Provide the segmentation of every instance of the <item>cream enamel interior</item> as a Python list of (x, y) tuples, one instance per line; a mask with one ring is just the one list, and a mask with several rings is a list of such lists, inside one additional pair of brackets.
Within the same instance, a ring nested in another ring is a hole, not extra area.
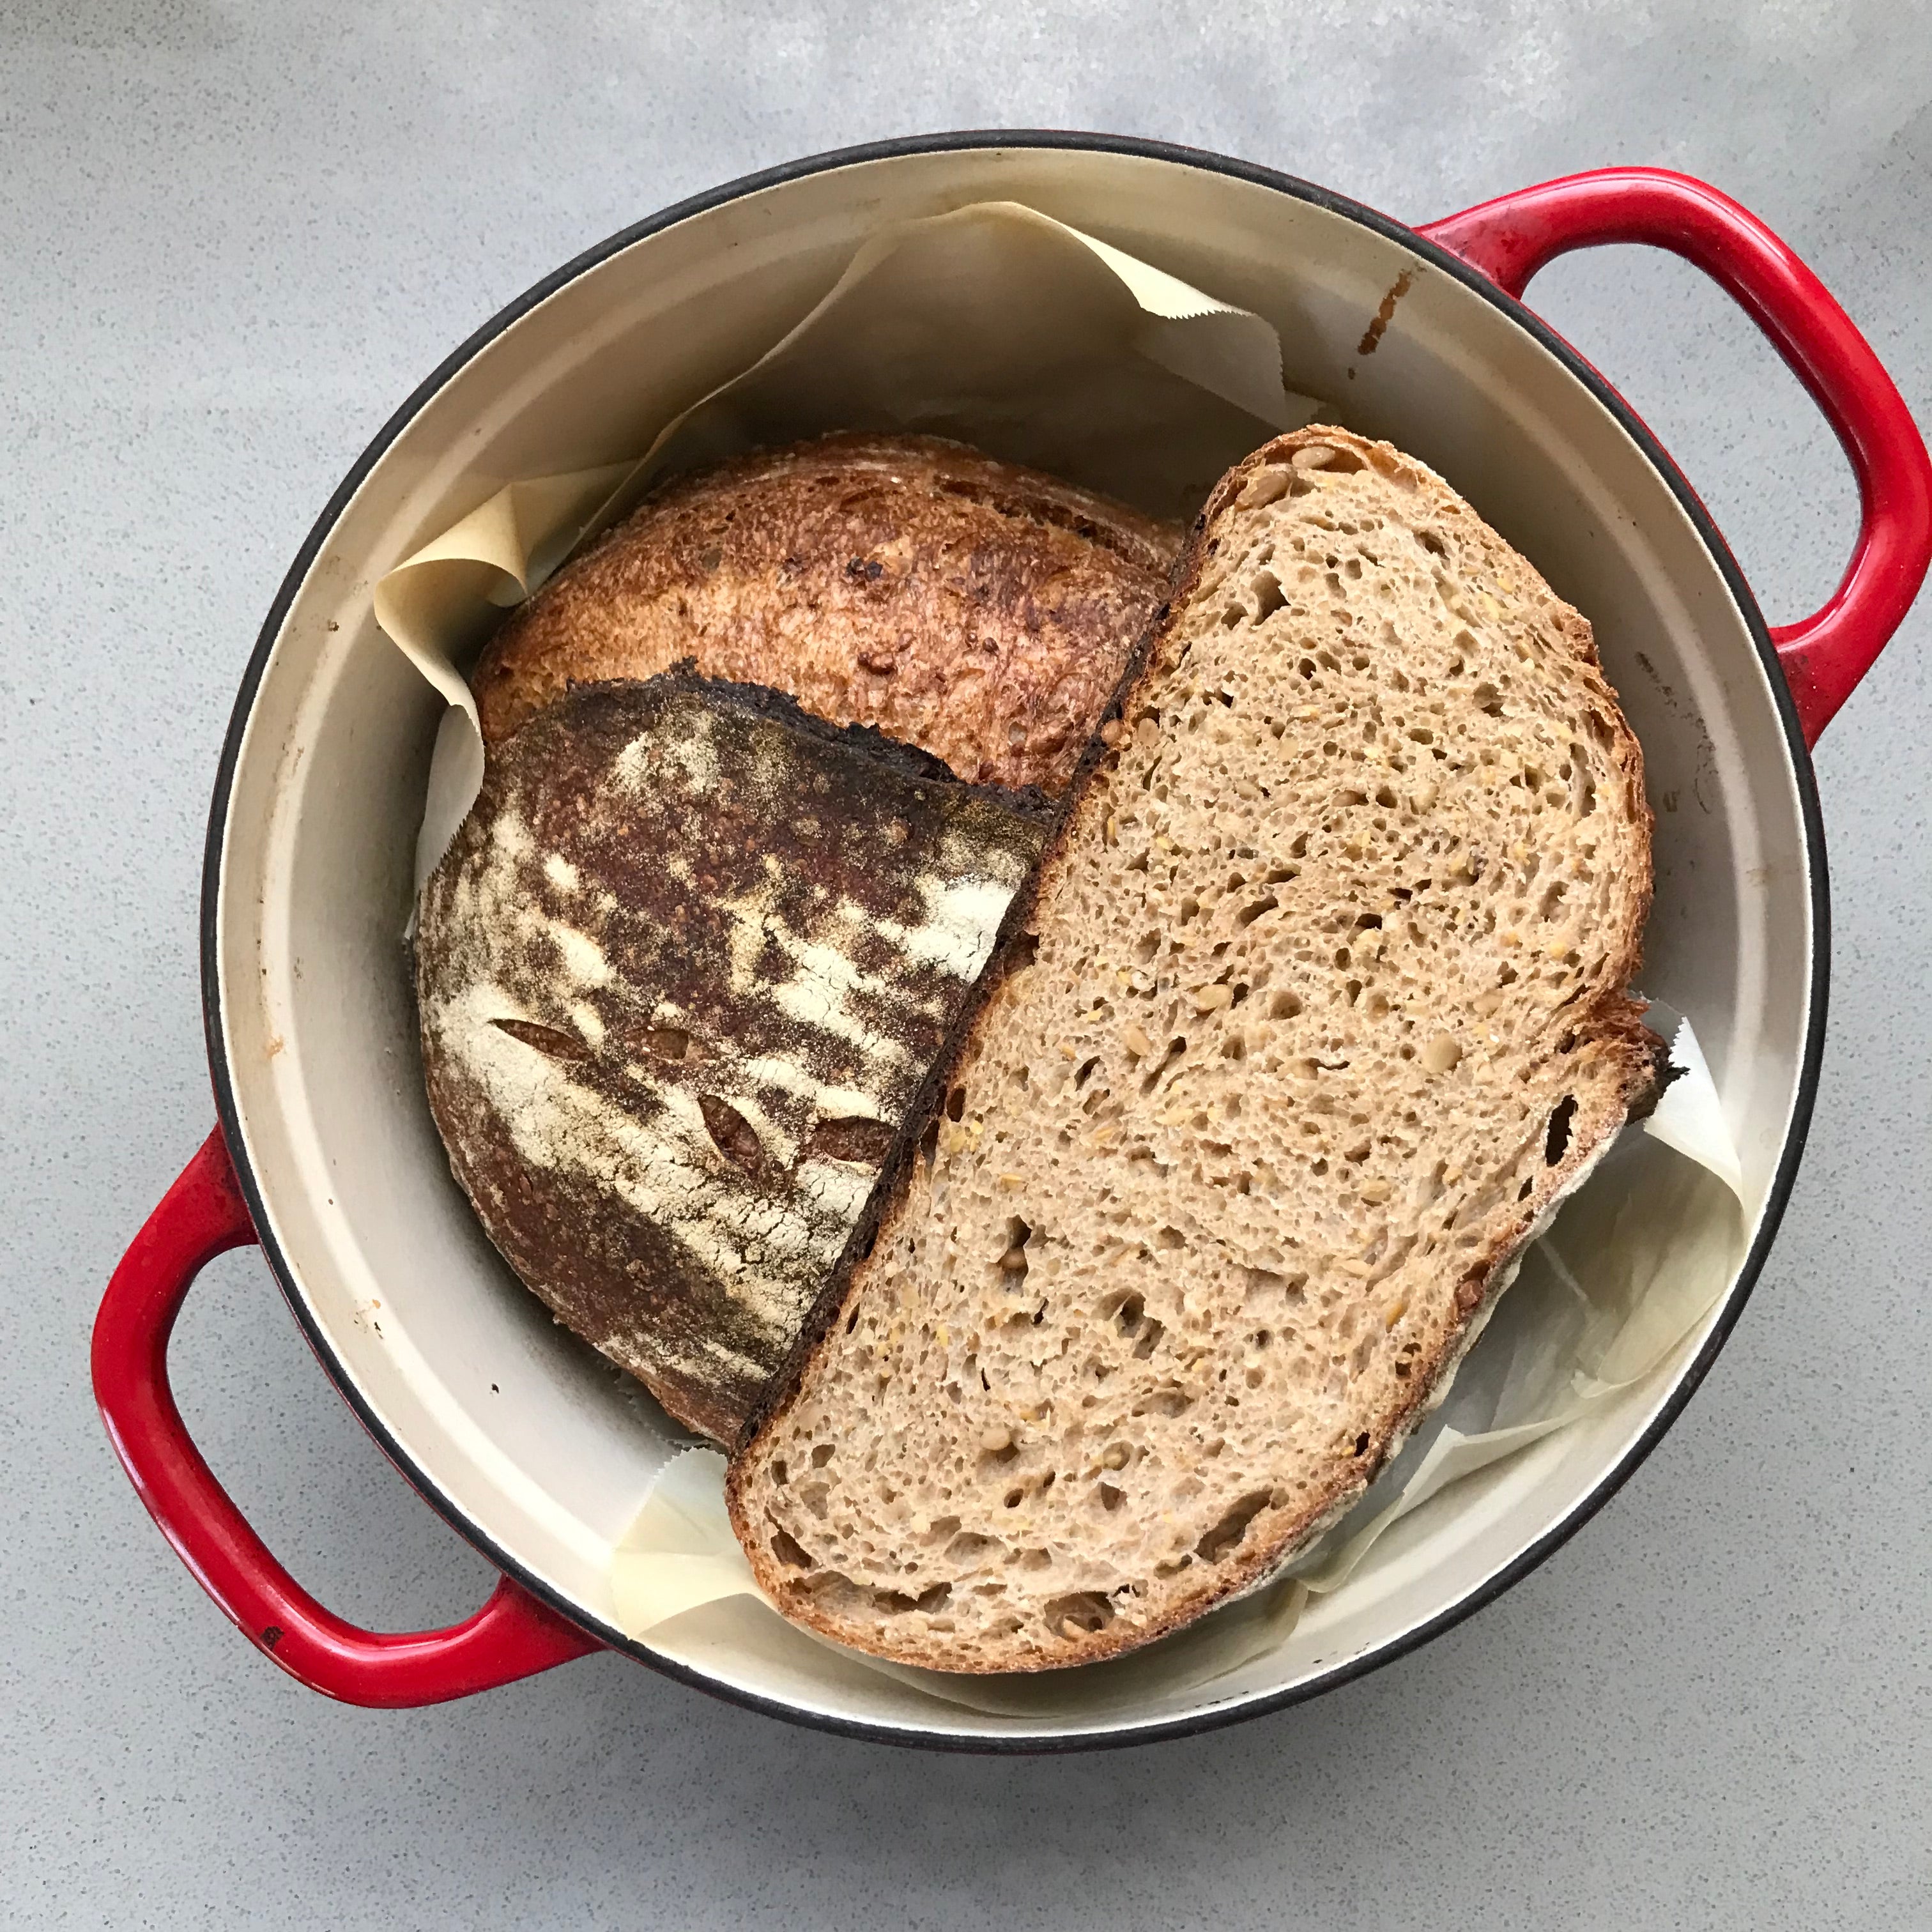
[[(1096, 151), (988, 148), (860, 160), (758, 190), (634, 242), (573, 279), (472, 356), (404, 426), (334, 523), (275, 638), (244, 732), (223, 832), (217, 912), (221, 1041), (244, 1145), (287, 1272), (345, 1376), (424, 1485), (517, 1567), (608, 1628), (607, 1557), (661, 1456), (644, 1403), (507, 1276), (454, 1186), (423, 1099), (400, 940), (437, 701), (376, 629), (369, 601), (375, 578), (509, 479), (613, 461), (645, 446), (657, 424), (753, 358), (824, 291), (862, 238), (881, 221), (997, 197), (1022, 200), (1272, 320), (1281, 332), (1288, 386), (1334, 400), (1340, 421), (1409, 449), (1439, 471), (1594, 622), (1604, 662), (1645, 749), (1657, 826), (1657, 887), (1643, 986), (1694, 1017), (1739, 1150), (1754, 1220), (1760, 1211), (1798, 1104), (1814, 940), (1801, 802), (1770, 686), (1736, 604), (1695, 527), (1640, 448), (1581, 381), (1503, 312), (1394, 239), (1275, 189), (1172, 159)], [(1110, 1718), (1114, 1731), (1236, 1708), (1388, 1647), (1473, 1593), (1571, 1514), (1642, 1433), (1669, 1390), (1622, 1401), (1469, 1485), (1450, 1528), (1435, 1511), (1394, 1532), (1371, 1576), (1312, 1608), (1282, 1650), (1209, 1688)], [(808, 1639), (754, 1647), (735, 1640), (727, 1616), (703, 1639), (668, 1629), (661, 1651), (718, 1684), (821, 1718), (956, 1738), (1080, 1732), (1093, 1722), (1019, 1722), (937, 1704)], [(1414, 278), (1373, 355), (1358, 352), (1367, 320), (1401, 275)]]

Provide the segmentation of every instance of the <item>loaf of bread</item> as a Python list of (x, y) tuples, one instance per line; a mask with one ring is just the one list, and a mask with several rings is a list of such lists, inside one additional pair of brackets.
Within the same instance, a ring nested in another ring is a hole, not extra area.
[(416, 944), (419, 1020), (428, 1097), (456, 1175), (498, 1249), (562, 1322), (643, 1380), (676, 1418), (728, 1443), (789, 1353), (868, 1195), (884, 1151), (992, 946), (1004, 910), (1038, 854), (1048, 817), (1044, 798), (959, 784), (938, 760), (861, 728), (827, 726), (781, 697), (679, 674), (574, 688), (494, 750), (478, 799), (423, 892)]
[(950, 442), (922, 436), (837, 434), (675, 478), (510, 616), (472, 676), (486, 746), (496, 746), (574, 682), (650, 676), (688, 657), (701, 675), (774, 687), (833, 723), (864, 723), (939, 756), (962, 779), (1061, 790), (1132, 648), (1160, 600), (1181, 532), (1093, 493)]
[(1172, 598), (1076, 782), (1066, 814), (888, 1163), (799, 1359), (732, 1464), (733, 1522), (763, 1588), (800, 1623), (878, 1657), (957, 1671), (1036, 1670), (1125, 1652), (1265, 1581), (1356, 1499), (1442, 1389), (1534, 1229), (1653, 1094), (1662, 1052), (1628, 994), (1651, 893), (1650, 827), (1638, 746), (1599, 668), (1588, 625), (1436, 476), (1387, 446), (1316, 428), (1271, 442), (1222, 479), (1195, 529)]

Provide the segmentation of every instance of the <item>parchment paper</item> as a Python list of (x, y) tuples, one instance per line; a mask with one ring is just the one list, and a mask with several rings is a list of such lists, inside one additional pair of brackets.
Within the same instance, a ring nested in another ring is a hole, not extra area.
[(662, 477), (748, 449), (838, 429), (912, 431), (952, 437), (1113, 494), (1164, 518), (1191, 518), (1217, 476), (1270, 435), (1312, 421), (1316, 402), (1283, 391), (1280, 338), (1265, 320), (1223, 304), (1117, 249), (1015, 202), (987, 202), (881, 229), (859, 249), (832, 290), (752, 366), (672, 419), (635, 462), (509, 483), (378, 581), (374, 604), (380, 626), (448, 704), (436, 742), (416, 866), (419, 889), (472, 802), (482, 776), (483, 751), (475, 704), (463, 673), (506, 609), (532, 591), (582, 543), (626, 512)]
[[(1546, 1232), (1526, 1251), (1520, 1271), (1436, 1410), (1350, 1513), (1276, 1582), (1124, 1659), (1048, 1673), (969, 1677), (902, 1666), (828, 1648), (943, 1702), (1014, 1717), (1095, 1716), (1214, 1682), (1275, 1648), (1290, 1634), (1310, 1596), (1346, 1589), (1389, 1526), (1414, 1511), (1454, 1512), (1457, 1481), (1576, 1423), (1599, 1403), (1651, 1378), (1662, 1378), (1732, 1277), (1746, 1246), (1736, 1156), (1703, 1055), (1688, 1022), (1654, 1004), (1649, 1022), (1672, 1042), (1672, 1064), (1682, 1069), (1649, 1121), (1628, 1128)], [(610, 1576), (620, 1626), (637, 1638), (746, 1596), (777, 1622), (784, 1620), (758, 1590), (724, 1508), (722, 1455), (702, 1449), (682, 1454), (664, 1470), (613, 1554)]]

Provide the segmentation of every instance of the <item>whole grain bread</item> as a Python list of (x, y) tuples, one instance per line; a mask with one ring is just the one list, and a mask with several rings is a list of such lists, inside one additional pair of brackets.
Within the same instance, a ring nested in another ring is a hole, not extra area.
[(679, 1420), (728, 1442), (784, 1360), (870, 1192), (883, 1153), (992, 946), (1001, 915), (1045, 838), (1045, 799), (959, 784), (938, 760), (863, 729), (826, 725), (776, 694), (673, 674), (648, 681), (576, 687), (496, 749), (476, 805), (424, 890), (416, 941), (418, 1004), (428, 1095), (455, 1173), (496, 1246), (560, 1319), (646, 1383)]
[(849, 434), (752, 454), (671, 482), (512, 615), (488, 647), (472, 676), (486, 746), (498, 745), (572, 682), (650, 676), (688, 657), (704, 676), (770, 686), (832, 722), (867, 724), (940, 756), (961, 778), (1059, 792), (1067, 782), (1130, 650), (1160, 598), (1182, 532), (1088, 490), (932, 437)]
[(1168, 607), (1121, 687), (1049, 849), (886, 1167), (799, 1358), (734, 1460), (727, 1486), (733, 1522), (760, 1584), (789, 1616), (839, 1642), (898, 1661), (959, 1671), (1035, 1670), (1123, 1652), (1266, 1580), (1357, 1498), (1441, 1390), (1536, 1224), (1652, 1094), (1661, 1052), (1628, 994), (1651, 895), (1650, 826), (1638, 746), (1599, 668), (1588, 625), (1435, 475), (1384, 444), (1316, 428), (1271, 442), (1222, 479), (1196, 528)]

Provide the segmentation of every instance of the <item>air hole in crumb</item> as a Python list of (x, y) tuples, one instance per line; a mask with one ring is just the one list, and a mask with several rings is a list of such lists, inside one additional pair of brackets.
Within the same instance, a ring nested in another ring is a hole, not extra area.
[(770, 1539), (770, 1548), (782, 1563), (790, 1568), (808, 1570), (817, 1567), (814, 1560), (788, 1532), (780, 1528)]
[(1175, 1060), (1186, 1052), (1187, 1042), (1184, 1036), (1177, 1036), (1170, 1040), (1160, 1062), (1151, 1068), (1140, 1082), (1140, 1092), (1144, 1096), (1150, 1094)]
[(1051, 1630), (1068, 1639), (1101, 1632), (1113, 1621), (1116, 1612), (1109, 1598), (1100, 1592), (1070, 1594), (1049, 1600), (1042, 1608), (1042, 1614)]
[(1008, 1220), (1006, 1246), (1000, 1256), (999, 1266), (1008, 1279), (1006, 1285), (1010, 1288), (1016, 1288), (1024, 1280), (1030, 1269), (1025, 1249), (1034, 1231), (1024, 1220), (1015, 1217)]
[(1244, 1539), (1251, 1521), (1270, 1503), (1270, 1492), (1262, 1490), (1240, 1497), (1202, 1538), (1196, 1546), (1196, 1553), (1206, 1562), (1216, 1562), (1238, 1546)]
[(965, 1090), (963, 1086), (955, 1086), (949, 1094), (945, 1108), (946, 1117), (956, 1124), (962, 1119), (965, 1105)]
[(1577, 1108), (1574, 1096), (1566, 1096), (1552, 1112), (1547, 1129), (1545, 1146), (1546, 1164), (1553, 1166), (1562, 1161), (1568, 1144), (1572, 1122)]

